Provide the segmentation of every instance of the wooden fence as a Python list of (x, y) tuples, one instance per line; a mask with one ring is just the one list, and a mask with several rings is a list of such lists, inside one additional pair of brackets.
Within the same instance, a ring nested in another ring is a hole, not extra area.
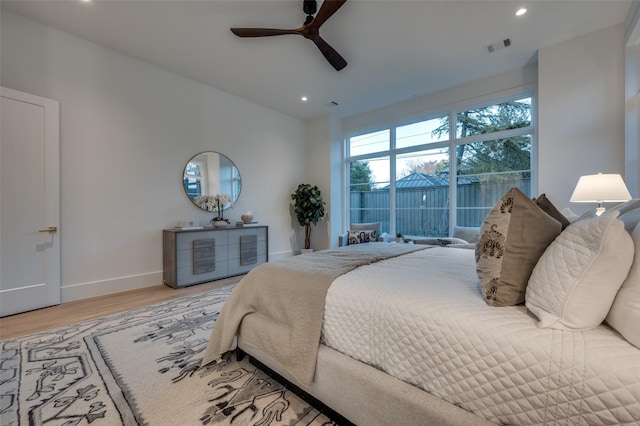
[[(449, 186), (440, 186), (435, 187), (396, 190), (396, 231), (404, 235), (419, 236), (449, 236)], [(462, 184), (457, 186), (457, 197), (456, 226), (480, 226), (482, 222), (495, 203), (512, 187), (517, 187), (526, 194), (530, 194), (530, 178), (517, 181)], [(390, 232), (389, 190), (374, 190), (372, 191), (352, 191), (350, 195), (350, 223), (382, 222), (382, 232)]]

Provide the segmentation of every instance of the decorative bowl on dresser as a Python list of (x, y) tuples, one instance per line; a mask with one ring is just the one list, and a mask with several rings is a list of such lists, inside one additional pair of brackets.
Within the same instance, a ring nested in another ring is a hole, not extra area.
[(166, 285), (175, 288), (179, 288), (211, 281), (249, 272), (252, 268), (268, 261), (268, 226), (246, 226), (241, 228), (228, 227), (195, 229), (188, 230), (177, 228), (163, 229), (163, 280)]

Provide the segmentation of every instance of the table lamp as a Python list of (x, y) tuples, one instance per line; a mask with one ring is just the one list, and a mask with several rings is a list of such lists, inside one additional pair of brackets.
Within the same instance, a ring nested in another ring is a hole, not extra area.
[(576, 186), (570, 199), (571, 202), (594, 202), (599, 203), (595, 213), (599, 216), (605, 211), (604, 202), (622, 202), (630, 200), (631, 196), (620, 174), (609, 174), (597, 173), (599, 174), (581, 176)]

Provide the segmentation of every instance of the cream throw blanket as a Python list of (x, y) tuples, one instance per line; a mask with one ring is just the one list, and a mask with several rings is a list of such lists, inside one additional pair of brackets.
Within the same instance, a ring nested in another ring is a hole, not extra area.
[(259, 330), (245, 325), (242, 329), (242, 340), (248, 344), (261, 349), (303, 384), (310, 385), (313, 379), (322, 326), (326, 292), (335, 278), (358, 267), (429, 247), (424, 245), (369, 243), (331, 249), (263, 264), (250, 271), (239, 283), (222, 307), (203, 357), (202, 366), (214, 361), (234, 347), (234, 338), (238, 332), (242, 321), (260, 325)]

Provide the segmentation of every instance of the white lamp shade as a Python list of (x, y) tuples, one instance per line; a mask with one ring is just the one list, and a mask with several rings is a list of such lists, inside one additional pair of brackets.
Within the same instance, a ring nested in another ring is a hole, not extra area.
[(570, 199), (571, 202), (622, 202), (630, 200), (631, 196), (620, 174), (605, 174), (599, 173), (594, 175), (587, 175), (580, 177), (578, 182)]

